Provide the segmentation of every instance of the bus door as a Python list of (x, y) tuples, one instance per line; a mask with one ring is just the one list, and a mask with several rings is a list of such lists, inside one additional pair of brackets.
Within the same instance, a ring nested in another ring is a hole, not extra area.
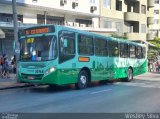
[(75, 33), (70, 31), (63, 30), (58, 33), (59, 37), (58, 35), (59, 43), (59, 81), (61, 84), (74, 83), (75, 83), (76, 79), (76, 67), (75, 52), (76, 54), (75, 49)]

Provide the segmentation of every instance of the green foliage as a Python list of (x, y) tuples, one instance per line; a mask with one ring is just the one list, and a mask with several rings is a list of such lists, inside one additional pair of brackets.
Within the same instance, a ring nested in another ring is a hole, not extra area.
[(160, 38), (156, 37), (155, 36), (154, 40), (149, 41), (150, 43), (155, 45), (155, 47), (149, 47), (148, 54), (148, 59), (151, 60), (155, 59), (157, 55), (158, 56), (160, 53)]
[(160, 49), (160, 38), (156, 37), (156, 38), (153, 39), (155, 40), (148, 41), (153, 44), (159, 49)]

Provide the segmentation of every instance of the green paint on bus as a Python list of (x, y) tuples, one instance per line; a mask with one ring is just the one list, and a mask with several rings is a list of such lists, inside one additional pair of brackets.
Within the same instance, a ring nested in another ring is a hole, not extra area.
[(74, 29), (69, 27), (50, 25), (44, 25), (42, 26), (32, 27), (28, 29), (25, 29), (23, 35), (19, 38), (20, 44), (20, 60), (18, 64), (18, 82), (40, 84), (56, 84), (60, 85), (65, 84), (75, 84), (79, 88), (85, 88), (92, 81), (102, 80), (119, 79), (125, 79), (126, 81), (130, 81), (134, 78), (132, 77), (147, 72), (147, 54), (146, 45), (129, 41), (124, 40), (101, 35), (80, 30)]

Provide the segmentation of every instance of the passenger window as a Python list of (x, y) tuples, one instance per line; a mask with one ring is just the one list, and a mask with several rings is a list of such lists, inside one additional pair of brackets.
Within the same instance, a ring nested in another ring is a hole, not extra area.
[(136, 47), (134, 45), (130, 45), (130, 51), (129, 49), (130, 54), (129, 52), (130, 55), (130, 58), (135, 58), (136, 56)]
[(99, 56), (108, 56), (108, 51), (107, 40), (99, 38), (96, 38), (95, 41), (95, 54)]
[(128, 44), (122, 43), (120, 45), (120, 57), (126, 58), (129, 57), (128, 46)]
[(93, 38), (90, 36), (82, 35), (78, 35), (78, 53), (81, 55), (93, 55), (94, 53), (94, 47)]
[(141, 59), (142, 57), (142, 47), (141, 46), (137, 46), (137, 50), (136, 54), (137, 58)]
[(142, 53), (142, 58), (145, 58), (146, 56), (146, 48), (144, 47), (141, 49), (143, 50)]
[(108, 49), (109, 47), (108, 52), (110, 54), (107, 54), (111, 57), (118, 57), (119, 55), (119, 51), (118, 42), (114, 41), (108, 41)]

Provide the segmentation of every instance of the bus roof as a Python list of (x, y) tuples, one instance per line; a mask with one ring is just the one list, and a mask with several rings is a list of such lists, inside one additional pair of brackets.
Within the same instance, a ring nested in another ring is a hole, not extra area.
[(43, 25), (37, 25), (23, 29), (25, 30), (35, 28), (46, 27), (51, 26), (49, 27), (61, 28), (65, 30), (68, 30), (80, 33), (82, 34), (91, 35), (94, 37), (104, 38), (105, 40), (107, 38), (111, 40), (120, 42), (125, 43), (136, 45), (145, 46), (147, 45), (144, 44), (131, 41), (128, 39), (127, 40), (122, 38), (115, 38), (113, 37), (100, 34), (90, 32), (82, 30), (77, 29), (72, 27), (59, 25), (47, 24)]

